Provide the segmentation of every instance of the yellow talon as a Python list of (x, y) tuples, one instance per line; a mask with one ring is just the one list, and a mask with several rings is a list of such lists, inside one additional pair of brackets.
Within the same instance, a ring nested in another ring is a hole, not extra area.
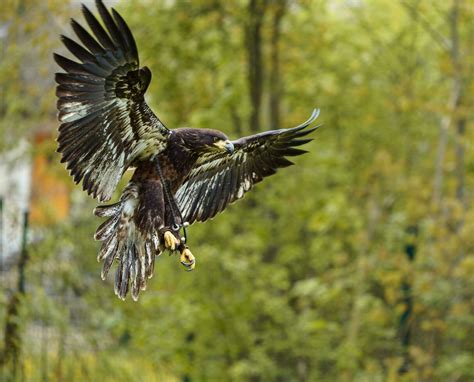
[(181, 253), (180, 260), (182, 265), (184, 265), (187, 269), (187, 271), (191, 271), (195, 268), (196, 260), (192, 253), (191, 252), (188, 248), (185, 248)]
[(176, 238), (171, 231), (165, 231), (164, 235), (165, 247), (173, 251), (175, 250), (177, 245), (179, 245), (179, 241)]

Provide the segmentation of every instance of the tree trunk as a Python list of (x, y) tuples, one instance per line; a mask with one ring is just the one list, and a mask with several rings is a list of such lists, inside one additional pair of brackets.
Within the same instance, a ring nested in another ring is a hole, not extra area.
[[(379, 203), (374, 196), (370, 196), (367, 203), (367, 223), (366, 236), (361, 245), (355, 265), (354, 276), (355, 284), (354, 282), (353, 300), (349, 320), (347, 327), (347, 332), (344, 344), (347, 352), (352, 352), (359, 347), (359, 338), (362, 322), (362, 314), (363, 314), (361, 302), (367, 288), (367, 266), (366, 255), (369, 251), (375, 232), (376, 227), (379, 222), (381, 214)], [(341, 381), (353, 381), (355, 377), (355, 366), (358, 361), (354, 360), (343, 372), (341, 376)]]
[(459, 101), (460, 93), (459, 83), (453, 83), (449, 105), (450, 112), (442, 117), (439, 130), (439, 135), (437, 153), (435, 165), (435, 174), (434, 178), (432, 202), (434, 207), (440, 207), (442, 196), (442, 192), (444, 173), (443, 167), (445, 159), (446, 149), (448, 138), (448, 130), (452, 123), (454, 111)]
[(20, 328), (19, 324), (20, 320), (19, 316), (21, 303), (25, 292), (25, 271), (28, 259), (27, 246), (28, 220), (28, 212), (24, 212), (22, 247), (18, 264), (18, 278), (17, 289), (13, 294), (8, 304), (5, 323), (4, 340), (4, 347), (2, 356), (0, 360), (0, 365), (6, 365), (10, 367), (11, 372), (10, 377), (14, 382), (22, 371), (20, 360), (22, 346)]
[(443, 167), (446, 149), (449, 128), (453, 123), (456, 127), (456, 145), (455, 149), (456, 161), (456, 196), (461, 203), (464, 204), (464, 148), (463, 139), (465, 127), (465, 118), (459, 116), (459, 109), (462, 102), (462, 69), (459, 57), (459, 33), (458, 28), (460, 0), (454, 0), (450, 16), (450, 21), (451, 37), (449, 47), (449, 53), (453, 70), (452, 87), (448, 114), (443, 117), (441, 122), (437, 156), (435, 170), (433, 197), (433, 202), (435, 206), (439, 206), (442, 198), (443, 172)]
[(463, 88), (462, 67), (459, 58), (459, 33), (458, 29), (459, 17), (460, 0), (455, 0), (452, 8), (450, 17), (451, 21), (451, 33), (452, 39), (451, 58), (454, 72), (453, 76), (454, 88), (456, 88), (458, 93), (453, 113), (456, 127), (455, 152), (456, 162), (456, 196), (460, 203), (465, 207), (464, 188), (464, 144), (463, 139), (465, 132), (466, 119), (464, 115), (459, 112), (462, 104)]
[(281, 89), (280, 58), (280, 49), (281, 21), (284, 15), (286, 8), (286, 0), (275, 0), (272, 23), (271, 38), (271, 53), (270, 68), (269, 97), (270, 125), (271, 129), (280, 129), (280, 111)]
[(249, 0), (248, 7), (248, 21), (245, 28), (245, 34), (248, 64), (248, 71), (249, 93), (251, 105), (251, 111), (249, 119), (249, 125), (251, 132), (256, 132), (260, 130), (260, 118), (261, 102), (263, 90), (263, 72), (262, 49), (262, 23), (267, 4), (266, 0)]

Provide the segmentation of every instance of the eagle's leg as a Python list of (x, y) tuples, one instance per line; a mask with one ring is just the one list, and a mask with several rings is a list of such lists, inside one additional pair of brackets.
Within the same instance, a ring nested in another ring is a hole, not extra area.
[(155, 164), (157, 172), (162, 182), (162, 193), (164, 201), (165, 212), (164, 216), (166, 224), (167, 225), (160, 230), (166, 249), (173, 251), (175, 251), (177, 247), (182, 241), (179, 234), (180, 226), (178, 223), (181, 223), (181, 217), (179, 211), (176, 213), (175, 209), (177, 209), (176, 203), (173, 196), (170, 191), (167, 183), (163, 175), (161, 167), (157, 156), (155, 159)]
[(180, 254), (180, 261), (187, 271), (194, 270), (196, 261), (194, 256), (186, 245), (186, 230), (183, 237), (180, 236), (180, 231), (182, 227), (185, 231), (185, 228), (181, 213), (172, 193), (171, 193), (163, 176), (159, 161), (156, 158), (156, 166), (157, 172), (163, 181), (163, 193), (166, 209), (165, 216), (166, 226), (163, 233), (163, 240), (166, 248), (172, 251), (179, 250)]

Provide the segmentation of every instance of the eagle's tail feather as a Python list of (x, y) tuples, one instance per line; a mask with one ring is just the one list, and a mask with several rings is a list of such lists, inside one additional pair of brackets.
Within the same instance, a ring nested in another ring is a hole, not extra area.
[(103, 241), (97, 259), (103, 262), (101, 277), (105, 280), (115, 258), (118, 264), (116, 272), (114, 288), (116, 295), (123, 300), (130, 289), (133, 300), (138, 300), (140, 290), (145, 290), (147, 279), (153, 276), (155, 256), (160, 255), (162, 251), (157, 235), (150, 235), (146, 232), (142, 232), (136, 224), (137, 207), (139, 203), (139, 189), (134, 183), (130, 183), (124, 191), (119, 202), (111, 205), (97, 206), (94, 211), (95, 215), (109, 218), (98, 227), (94, 236), (96, 240)]

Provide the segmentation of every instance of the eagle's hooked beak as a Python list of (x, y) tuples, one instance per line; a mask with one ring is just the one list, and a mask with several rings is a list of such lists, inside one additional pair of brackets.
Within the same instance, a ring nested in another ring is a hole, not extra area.
[(233, 143), (227, 140), (226, 142), (225, 140), (225, 148), (230, 155), (233, 154), (234, 150), (234, 146)]
[(232, 154), (234, 151), (234, 146), (232, 142), (228, 140), (223, 141), (223, 140), (215, 143), (213, 144), (217, 147), (222, 150), (226, 150), (229, 154)]

